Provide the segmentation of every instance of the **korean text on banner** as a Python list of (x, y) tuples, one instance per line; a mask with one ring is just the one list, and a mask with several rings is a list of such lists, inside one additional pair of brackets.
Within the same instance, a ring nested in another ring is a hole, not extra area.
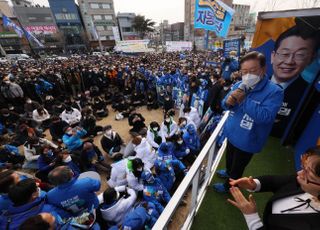
[(216, 32), (217, 35), (221, 37), (227, 37), (228, 32), (234, 11), (231, 7), (228, 6), (224, 3), (219, 0), (196, 0), (195, 8), (194, 21), (194, 27), (196, 28), (203, 29)]
[(239, 39), (231, 39), (229, 40), (224, 40), (223, 43), (224, 57), (229, 57), (231, 51), (235, 51), (236, 52), (238, 57), (240, 57), (240, 50), (241, 40)]

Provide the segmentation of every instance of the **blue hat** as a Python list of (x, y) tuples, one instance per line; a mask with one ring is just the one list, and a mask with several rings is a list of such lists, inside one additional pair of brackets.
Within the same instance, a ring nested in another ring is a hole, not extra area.
[(147, 213), (146, 209), (140, 206), (131, 211), (124, 217), (123, 226), (123, 230), (140, 230), (145, 228), (145, 223), (147, 219)]
[(141, 178), (142, 180), (147, 182), (148, 183), (153, 183), (155, 179), (151, 172), (147, 171), (145, 171), (141, 174)]
[(189, 124), (188, 126), (187, 124), (187, 131), (190, 133), (194, 133), (196, 130), (193, 124)]

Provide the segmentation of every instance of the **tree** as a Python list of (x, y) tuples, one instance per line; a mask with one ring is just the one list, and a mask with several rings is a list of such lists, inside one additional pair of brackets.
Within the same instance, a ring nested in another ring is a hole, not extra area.
[(133, 23), (133, 27), (138, 33), (140, 38), (143, 39), (146, 34), (146, 33), (155, 31), (154, 30), (154, 28), (155, 22), (154, 22), (150, 19), (145, 19), (145, 16), (139, 15), (138, 15), (134, 18)]

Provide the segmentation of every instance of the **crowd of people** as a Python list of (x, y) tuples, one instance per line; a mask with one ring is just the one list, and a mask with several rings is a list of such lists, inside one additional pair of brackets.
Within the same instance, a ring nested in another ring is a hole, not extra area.
[[(205, 129), (209, 118), (213, 117), (216, 125), (222, 112), (221, 102), (233, 83), (239, 80), (238, 72), (225, 74), (219, 66), (208, 66), (205, 61), (213, 57), (220, 59), (219, 54), (184, 52), (186, 53), (173, 53), (147, 54), (137, 57), (130, 57), (114, 55), (99, 58), (83, 54), (81, 58), (71, 57), (66, 61), (52, 60), (40, 60), (1, 64), (0, 125), (1, 129), (0, 180), (1, 193), (0, 200), (1, 213), (0, 226), (6, 229), (36, 229), (36, 226), (46, 226), (54, 228), (89, 227), (93, 229), (104, 229), (121, 226), (125, 229), (142, 229), (146, 226), (151, 228), (156, 221), (202, 148), (215, 124), (211, 124), (211, 129)], [(128, 131), (132, 138), (127, 144), (120, 135), (110, 124), (101, 126), (96, 123), (109, 115), (109, 110), (115, 110), (115, 122), (128, 118)], [(143, 115), (135, 109), (143, 105), (149, 110), (158, 109), (163, 115), (163, 120), (147, 124)], [(107, 189), (98, 196), (102, 181), (89, 177), (81, 177), (85, 172), (98, 172), (101, 176), (101, 180), (107, 180)], [(202, 119), (205, 111), (209, 112), (204, 123)], [(101, 145), (96, 145), (93, 139), (99, 139)], [(231, 63), (228, 57), (226, 64)]]
[[(75, 228), (96, 229), (147, 229), (152, 228), (209, 137), (225, 110), (231, 110), (220, 139), (227, 137), (226, 170), (218, 170), (218, 175), (226, 179), (225, 183), (213, 184), (217, 192), (231, 192), (236, 201), (228, 200), (246, 214), (255, 214), (254, 218), (245, 217), (249, 224), (262, 227), (251, 204), (249, 212), (241, 206), (246, 204), (245, 198), (238, 200), (242, 193), (233, 186), (259, 191), (262, 186), (254, 179), (240, 179), (253, 155), (261, 151), (270, 133), (284, 96), (282, 87), (271, 82), (266, 75), (266, 60), (263, 54), (256, 52), (244, 53), (239, 61), (233, 52), (225, 59), (218, 53), (203, 53), (185, 52), (181, 53), (154, 53), (133, 57), (113, 54), (109, 56), (97, 57), (86, 55), (71, 57), (64, 61), (54, 60), (42, 60), (18, 62), (9, 64), (0, 64), (0, 135), (0, 223), (1, 229), (37, 229), (44, 226), (48, 229), (71, 229)], [(125, 143), (121, 134), (109, 124), (100, 125), (111, 110), (115, 111), (114, 123), (127, 118), (131, 140)], [(163, 120), (154, 120), (147, 124), (144, 115), (136, 108), (144, 106), (149, 110), (156, 110), (163, 115)], [(107, 188), (101, 192), (101, 180), (106, 180)], [(214, 60), (214, 66), (207, 63), (210, 59)], [(99, 140), (101, 145), (96, 145), (94, 140)]]

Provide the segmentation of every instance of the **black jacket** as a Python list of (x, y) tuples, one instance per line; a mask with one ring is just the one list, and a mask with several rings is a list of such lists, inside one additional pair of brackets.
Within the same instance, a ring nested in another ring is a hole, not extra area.
[[(304, 193), (304, 192), (300, 187), (296, 180), (296, 176), (294, 175), (292, 176), (264, 176), (256, 178), (261, 182), (261, 188), (260, 192), (273, 192), (274, 194), (268, 202), (266, 206), (264, 211), (263, 218), (264, 226), (260, 229), (281, 230), (320, 230), (320, 213), (298, 214), (272, 214), (272, 206), (275, 201), (291, 196), (298, 195)], [(291, 207), (284, 207), (285, 210)]]

